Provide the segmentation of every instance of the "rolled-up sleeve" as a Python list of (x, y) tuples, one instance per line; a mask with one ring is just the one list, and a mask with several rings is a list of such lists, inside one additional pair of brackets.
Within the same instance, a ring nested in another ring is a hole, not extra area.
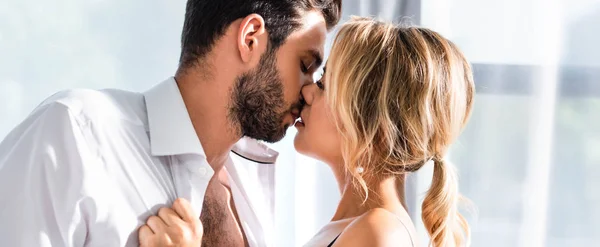
[(52, 102), (40, 106), (5, 138), (0, 145), (0, 245), (5, 246), (85, 246), (87, 232), (85, 205), (89, 203), (83, 190), (84, 166), (91, 161), (88, 144), (85, 139), (84, 130), (85, 124), (66, 106), (57, 102)]

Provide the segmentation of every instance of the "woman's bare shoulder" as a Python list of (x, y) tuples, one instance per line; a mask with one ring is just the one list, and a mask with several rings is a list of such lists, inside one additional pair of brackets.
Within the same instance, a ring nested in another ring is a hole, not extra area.
[(377, 247), (409, 247), (416, 246), (410, 232), (409, 227), (414, 228), (389, 211), (382, 208), (377, 208), (371, 210), (354, 220), (341, 234), (333, 246), (336, 247), (372, 246)]

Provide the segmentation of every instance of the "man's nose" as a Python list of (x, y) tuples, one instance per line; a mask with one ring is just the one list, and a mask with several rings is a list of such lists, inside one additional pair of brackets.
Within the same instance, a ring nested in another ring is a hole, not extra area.
[(314, 83), (314, 81), (313, 74), (309, 74), (305, 75), (305, 76), (302, 81), (302, 85), (301, 86), (303, 87)]
[(312, 104), (313, 98), (313, 93), (314, 89), (313, 88), (317, 86), (313, 83), (310, 84), (306, 85), (301, 88), (301, 94), (304, 100), (304, 103), (310, 105)]

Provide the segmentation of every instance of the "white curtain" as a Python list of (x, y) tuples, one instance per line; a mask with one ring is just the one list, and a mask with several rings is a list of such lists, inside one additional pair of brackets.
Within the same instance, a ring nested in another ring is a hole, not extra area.
[(598, 178), (600, 174), (600, 66), (600, 0), (508, 0), (503, 1), (473, 0), (422, 0), (421, 23), (443, 33), (459, 45), (474, 65), (478, 93), (471, 122), (450, 156), (460, 169), (462, 191), (473, 200), (479, 211), (478, 220), (473, 221), (474, 246), (517, 246), (526, 247), (559, 246), (597, 246), (600, 241), (600, 195)]
[[(490, 247), (597, 246), (600, 239), (600, 146), (600, 0), (402, 0), (343, 0), (344, 21), (351, 15), (368, 15), (398, 22), (418, 24), (440, 32), (458, 45), (473, 64), (477, 89), (475, 109), (467, 129), (453, 148), (449, 158), (459, 168), (462, 192), (473, 201), (479, 214), (469, 218), (473, 229), (473, 245)], [(129, 90), (142, 91), (174, 73), (179, 55), (179, 38), (183, 17), (185, 0), (51, 0), (0, 0), (0, 139), (4, 136), (43, 99), (55, 92), (67, 88), (97, 88), (114, 87)], [(292, 147), (293, 128), (283, 141), (272, 146), (281, 152), (277, 174), (277, 246), (300, 246), (330, 219), (340, 196), (329, 168), (315, 161), (296, 154)], [(412, 178), (408, 187), (409, 209), (416, 223), (420, 225), (420, 201), (428, 187), (431, 174), (430, 167), (425, 167)], [(420, 232), (426, 244), (426, 234), (419, 225)]]

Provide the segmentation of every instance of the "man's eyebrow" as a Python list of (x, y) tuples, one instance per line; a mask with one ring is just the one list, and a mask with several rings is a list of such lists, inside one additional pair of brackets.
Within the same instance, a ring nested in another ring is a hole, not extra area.
[(315, 61), (314, 62), (310, 67), (309, 69), (310, 69), (314, 66), (315, 69), (320, 67), (323, 61), (323, 58), (320, 52), (316, 50), (309, 50), (308, 53), (312, 56)]

